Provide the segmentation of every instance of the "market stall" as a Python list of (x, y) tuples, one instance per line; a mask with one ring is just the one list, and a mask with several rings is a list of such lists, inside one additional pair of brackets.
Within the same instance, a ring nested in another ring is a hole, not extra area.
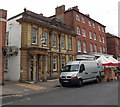
[(103, 63), (102, 64), (103, 67), (104, 65), (104, 72), (105, 76), (106, 77), (102, 78), (102, 81), (106, 82), (109, 81), (113, 81), (117, 80), (117, 78), (115, 74), (116, 67), (118, 66), (118, 62), (114, 59), (112, 58), (114, 57), (109, 56), (111, 57), (107, 58), (106, 57), (102, 55), (101, 57), (100, 57), (95, 61)]

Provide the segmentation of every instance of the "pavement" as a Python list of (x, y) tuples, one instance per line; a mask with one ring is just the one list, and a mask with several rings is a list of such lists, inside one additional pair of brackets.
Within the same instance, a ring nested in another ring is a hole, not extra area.
[(55, 88), (60, 87), (60, 84), (58, 79), (53, 79), (55, 80), (49, 80), (46, 82), (42, 82), (42, 81), (35, 83), (30, 82), (32, 83), (25, 83), (10, 81), (6, 81), (5, 80), (4, 85), (0, 85), (0, 97), (3, 97), (16, 96), (26, 95), (32, 93), (36, 93), (41, 91), (48, 90)]

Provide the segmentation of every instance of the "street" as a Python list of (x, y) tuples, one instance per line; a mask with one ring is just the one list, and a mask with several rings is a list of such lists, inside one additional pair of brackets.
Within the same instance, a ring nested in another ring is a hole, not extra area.
[(24, 96), (19, 96), (13, 97), (3, 98), (3, 105), (118, 105), (118, 82), (109, 82), (105, 83), (98, 83), (100, 84), (90, 83), (84, 84), (83, 87), (58, 87), (51, 90), (45, 91)]

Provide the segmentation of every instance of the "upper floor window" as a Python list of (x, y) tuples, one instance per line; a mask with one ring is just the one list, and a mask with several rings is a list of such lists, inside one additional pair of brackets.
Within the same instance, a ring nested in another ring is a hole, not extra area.
[(48, 46), (48, 32), (46, 31), (43, 32), (43, 36), (42, 39), (43, 37), (45, 41), (43, 45), (44, 46)]
[(105, 54), (105, 47), (103, 47), (103, 51)]
[(36, 44), (37, 42), (37, 32), (38, 34), (37, 29), (32, 28), (32, 44)]
[(105, 43), (104, 37), (102, 37), (102, 42)]
[(85, 19), (86, 18), (82, 17), (82, 23), (85, 23)]
[(80, 27), (77, 26), (77, 34), (80, 35)]
[(61, 49), (65, 49), (65, 36), (61, 36)]
[(82, 36), (86, 37), (86, 31), (83, 27), (82, 32)]
[(93, 32), (89, 31), (89, 38), (92, 39), (92, 33)]
[(68, 49), (71, 50), (72, 50), (72, 38), (68, 38)]
[(83, 42), (83, 52), (86, 53), (87, 53), (86, 42)]
[(102, 32), (104, 32), (104, 28), (102, 26)]
[(92, 23), (93, 27), (94, 29), (95, 27), (95, 23)]
[(101, 31), (100, 28), (99, 24), (98, 26), (98, 30)]
[(82, 41), (78, 40), (78, 52), (81, 52), (81, 42)]
[(95, 32), (94, 35), (94, 40), (97, 40), (97, 37)]
[(99, 42), (102, 42), (101, 36), (99, 34)]
[(91, 26), (91, 22), (89, 21), (88, 20), (88, 25)]
[(56, 34), (52, 34), (52, 39), (51, 43), (53, 47), (57, 47), (56, 46), (57, 42), (56, 44), (57, 39), (57, 35)]
[(80, 21), (80, 17), (77, 13), (76, 15), (76, 20), (79, 21)]

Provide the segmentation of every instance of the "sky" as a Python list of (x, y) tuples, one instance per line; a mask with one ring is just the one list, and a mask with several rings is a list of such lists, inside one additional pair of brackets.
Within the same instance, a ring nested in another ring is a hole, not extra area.
[(48, 17), (54, 15), (55, 13), (55, 8), (64, 4), (66, 10), (71, 7), (78, 6), (80, 12), (84, 14), (89, 14), (91, 18), (102, 24), (106, 26), (106, 32), (108, 32), (117, 36), (118, 36), (118, 3), (120, 0), (1, 0), (0, 3), (0, 9), (4, 9), (7, 10), (7, 18), (9, 18), (18, 14), (24, 11), (22, 10), (25, 8), (32, 11), (36, 13), (42, 13), (43, 15)]

